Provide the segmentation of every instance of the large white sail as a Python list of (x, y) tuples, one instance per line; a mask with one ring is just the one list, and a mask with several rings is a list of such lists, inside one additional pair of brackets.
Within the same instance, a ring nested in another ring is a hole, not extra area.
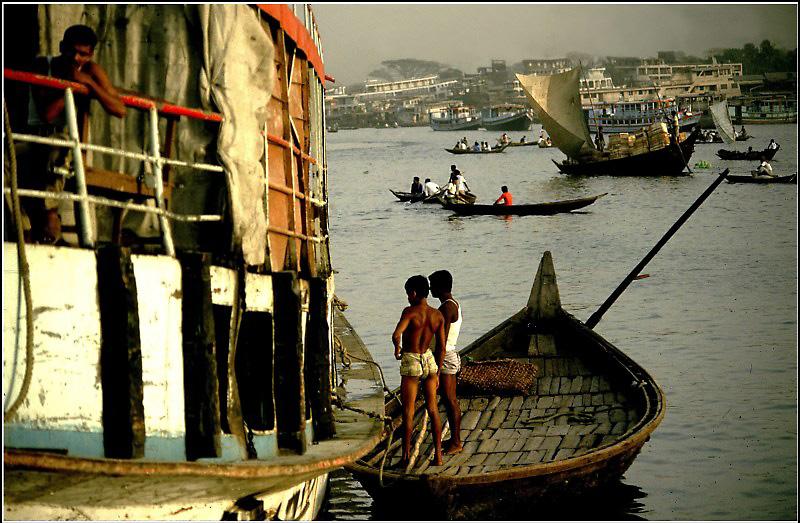
[(580, 67), (566, 72), (548, 76), (526, 75), (516, 75), (537, 114), (554, 145), (571, 158), (576, 159), (594, 150), (580, 100), (579, 89)]
[(716, 128), (725, 143), (729, 144), (735, 142), (735, 131), (729, 115), (727, 102), (724, 100), (710, 106), (710, 111)]

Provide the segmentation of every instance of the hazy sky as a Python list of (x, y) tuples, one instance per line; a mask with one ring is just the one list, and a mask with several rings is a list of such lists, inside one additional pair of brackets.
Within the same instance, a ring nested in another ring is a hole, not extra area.
[(312, 4), (321, 35), (327, 74), (335, 77), (337, 86), (361, 82), (385, 60), (407, 58), (437, 61), (473, 74), (480, 66), (489, 66), (491, 59), (504, 59), (509, 66), (526, 58), (561, 58), (571, 51), (584, 52), (599, 56), (655, 56), (659, 50), (677, 50), (700, 56), (709, 48), (740, 47), (749, 42), (756, 44), (767, 38), (780, 48), (795, 49), (797, 37), (797, 4), (548, 4), (407, 4), (330, 4)]

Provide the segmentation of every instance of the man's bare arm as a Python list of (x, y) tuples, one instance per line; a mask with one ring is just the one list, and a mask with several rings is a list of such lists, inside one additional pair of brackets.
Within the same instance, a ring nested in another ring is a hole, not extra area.
[(444, 322), (445, 324), (444, 316), (438, 310), (437, 312), (441, 318), (441, 320), (438, 327), (435, 331), (436, 343), (436, 351), (435, 358), (438, 366), (441, 371), (442, 365), (446, 348), (445, 345), (446, 340), (445, 335)]
[(410, 315), (408, 312), (408, 307), (402, 311), (401, 317), (392, 336), (392, 340), (394, 347), (394, 355), (397, 360), (401, 359), (401, 343), (403, 334), (410, 324)]
[(88, 87), (104, 108), (108, 113), (121, 118), (125, 116), (126, 112), (126, 108), (103, 68), (94, 62), (91, 62), (87, 72), (77, 71), (74, 72), (74, 79)]

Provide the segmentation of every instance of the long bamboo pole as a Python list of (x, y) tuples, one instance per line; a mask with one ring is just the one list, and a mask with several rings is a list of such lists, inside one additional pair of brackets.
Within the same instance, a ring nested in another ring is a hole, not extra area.
[(626, 289), (631, 282), (639, 275), (641, 271), (688, 219), (694, 212), (720, 184), (728, 176), (729, 170), (725, 169), (718, 177), (682, 215), (659, 241), (625, 278), (594, 314), (592, 314), (585, 324), (588, 328), (593, 329), (600, 320), (603, 315)]

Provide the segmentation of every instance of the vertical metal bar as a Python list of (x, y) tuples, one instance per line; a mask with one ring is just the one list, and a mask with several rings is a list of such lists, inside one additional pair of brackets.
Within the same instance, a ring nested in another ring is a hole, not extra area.
[[(152, 158), (150, 162), (153, 168), (155, 179), (155, 194), (158, 207), (162, 210), (166, 210), (163, 193), (163, 178), (158, 129), (158, 113), (156, 107), (154, 106), (149, 109), (150, 117), (150, 154)], [(175, 252), (171, 234), (170, 224), (168, 219), (165, 215), (159, 214), (159, 220), (163, 237), (163, 243), (167, 255), (174, 256)]]
[(94, 247), (94, 237), (87, 199), (88, 193), (86, 183), (83, 159), (83, 154), (80, 147), (80, 138), (77, 121), (77, 116), (72, 89), (68, 88), (65, 91), (65, 106), (69, 135), (73, 143), (73, 160), (76, 176), (77, 192), (80, 198), (81, 236), (81, 244), (85, 247)]

